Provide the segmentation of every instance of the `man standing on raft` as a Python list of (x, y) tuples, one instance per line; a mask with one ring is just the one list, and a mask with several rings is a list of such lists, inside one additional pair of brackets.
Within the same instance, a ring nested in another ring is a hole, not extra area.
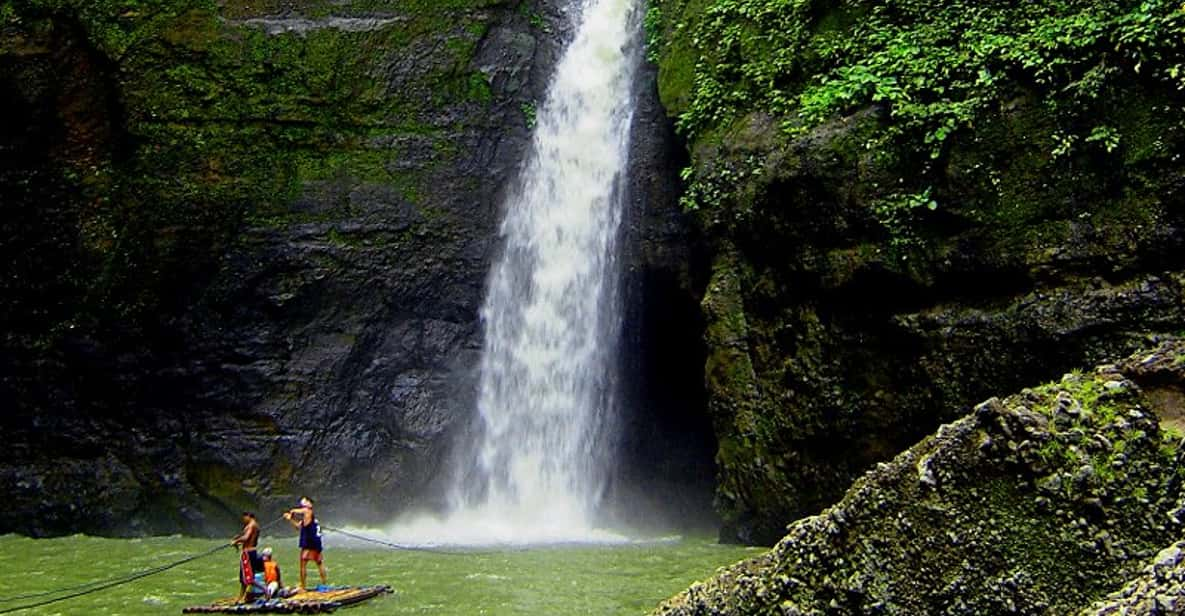
[(322, 550), (321, 531), (314, 513), (312, 499), (305, 496), (300, 498), (300, 506), (284, 513), (284, 517), (299, 531), (300, 563), (299, 571), (300, 581), (299, 591), (306, 591), (306, 570), (308, 561), (314, 561), (317, 565), (322, 585), (327, 584), (327, 576), (325, 567), (323, 563)]
[(241, 516), (244, 527), (241, 533), (232, 539), (232, 544), (241, 548), (240, 576), (241, 588), (238, 602), (244, 601), (254, 580), (254, 573), (262, 571), (264, 565), (256, 550), (261, 530), (254, 513), (244, 511)]

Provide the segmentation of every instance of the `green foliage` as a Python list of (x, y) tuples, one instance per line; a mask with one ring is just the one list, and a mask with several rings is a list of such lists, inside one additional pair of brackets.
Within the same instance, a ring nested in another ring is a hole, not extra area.
[(1084, 141), (1088, 143), (1096, 142), (1101, 143), (1108, 153), (1112, 152), (1119, 147), (1120, 137), (1118, 130), (1110, 126), (1096, 126), (1086, 138)]
[[(680, 203), (684, 210), (689, 211), (699, 210), (701, 204), (719, 204), (741, 191), (740, 187), (761, 175), (761, 169), (755, 156), (750, 155), (736, 164), (727, 165), (723, 164), (714, 168), (709, 172), (698, 172), (694, 165), (681, 169), (680, 176), (687, 187), (680, 199)], [(751, 213), (748, 204), (736, 203), (732, 209), (733, 221), (741, 221)]]
[(643, 24), (645, 35), (646, 56), (649, 61), (654, 62), (659, 62), (659, 52), (662, 46), (662, 25), (663, 17), (661, 9), (656, 5), (650, 5), (647, 10), (644, 17)]
[[(1151, 117), (1137, 108), (1123, 110), (1134, 92), (1147, 92), (1151, 102), (1185, 89), (1185, 9), (1178, 0), (1003, 0), (986, 4), (975, 0), (840, 0), (824, 3), (807, 0), (654, 0), (645, 20), (648, 52), (659, 57), (660, 96), (692, 145), (693, 165), (683, 202), (686, 209), (741, 210), (751, 206), (744, 191), (761, 196), (738, 179), (745, 173), (737, 166), (722, 171), (719, 159), (749, 147), (728, 139), (745, 126), (770, 121), (781, 130), (770, 153), (809, 131), (838, 157), (868, 171), (869, 183), (852, 187), (895, 248), (922, 248), (942, 222), (958, 217), (999, 227), (999, 237), (1031, 238), (1038, 232), (1030, 223), (1070, 213), (1050, 210), (1082, 199), (1067, 199), (1068, 191), (1100, 188), (1104, 183), (1090, 184), (1091, 168), (1076, 161), (1097, 161), (1109, 156), (1115, 165), (1161, 155), (1165, 141), (1144, 127), (1171, 127), (1155, 115), (1177, 109), (1168, 105)], [(853, 121), (861, 124), (860, 142), (826, 146), (830, 134), (849, 130)], [(711, 220), (729, 220), (746, 212), (711, 211)], [(928, 215), (948, 198), (947, 217)], [(979, 176), (981, 189), (965, 190)], [(877, 113), (853, 115), (872, 106)], [(952, 177), (964, 182), (952, 190)], [(1007, 166), (1001, 158), (1015, 154)]]
[(1057, 392), (1066, 392), (1085, 409), (1093, 415), (1095, 423), (1109, 423), (1120, 415), (1122, 408), (1117, 402), (1117, 398), (1121, 400), (1126, 393), (1113, 394), (1106, 389), (1107, 381), (1095, 376), (1084, 374), (1080, 371), (1075, 371), (1058, 382), (1044, 385), (1034, 389), (1035, 394), (1049, 398), (1049, 407), (1043, 410), (1051, 412)]
[(531, 27), (544, 32), (550, 32), (550, 28), (539, 12), (535, 10), (527, 3), (524, 3), (519, 6), (519, 12), (526, 17), (528, 22)]
[(901, 247), (916, 243), (917, 239), (913, 233), (911, 223), (921, 210), (933, 211), (938, 208), (938, 202), (931, 197), (931, 187), (917, 193), (895, 193), (873, 205), (873, 211), (876, 218), (891, 233), (891, 244), (896, 247)]
[[(1035, 449), (1036, 457), (1044, 464), (1046, 473), (1077, 473), (1077, 480), (1092, 490), (1104, 490), (1113, 495), (1126, 493), (1135, 500), (1147, 498), (1148, 490), (1139, 483), (1138, 470), (1125, 463), (1128, 458), (1144, 456), (1156, 459), (1167, 468), (1173, 466), (1177, 453), (1176, 442), (1180, 440), (1163, 424), (1159, 434), (1139, 429), (1129, 429), (1128, 411), (1150, 412), (1137, 406), (1139, 399), (1130, 387), (1107, 388), (1116, 383), (1098, 375), (1074, 372), (1060, 381), (1032, 389), (1027, 395), (1044, 401), (1034, 407), (1050, 417), (1050, 433)], [(1067, 482), (1054, 483), (1068, 496), (1075, 489)], [(1090, 473), (1082, 474), (1087, 466)]]
[[(1014, 88), (1033, 88), (1049, 96), (1050, 108), (1069, 117), (1118, 81), (1139, 75), (1170, 80), (1185, 88), (1185, 67), (1180, 62), (1185, 43), (1185, 12), (1176, 0), (1117, 1), (1055, 0), (1051, 2), (1009, 1), (987, 5), (969, 0), (947, 0), (943, 2), (847, 0), (822, 12), (811, 0), (711, 0), (702, 11), (677, 12), (678, 0), (665, 0), (651, 10), (655, 22), (670, 14), (666, 29), (691, 33), (685, 38), (649, 36), (652, 46), (691, 45), (697, 59), (689, 103), (680, 112), (678, 126), (690, 137), (754, 109), (782, 117), (784, 129), (793, 134), (810, 128), (832, 117), (872, 103), (884, 104), (893, 120), (886, 128), (885, 138), (903, 137), (938, 156), (943, 143), (956, 131), (972, 125)], [(1082, 143), (1098, 143), (1111, 151), (1120, 141), (1113, 128)]]
[(1049, 467), (1067, 467), (1074, 464), (1078, 461), (1078, 454), (1077, 450), (1066, 446), (1060, 441), (1056, 439), (1050, 439), (1042, 444), (1037, 450), (1038, 457)]
[(492, 91), (485, 75), (479, 72), (475, 72), (470, 75), (468, 82), (468, 97), (472, 100), (484, 103), (488, 103), (492, 101), (493, 97)]
[(341, 232), (335, 227), (331, 227), (326, 234), (326, 240), (332, 245), (341, 248), (359, 248), (362, 244), (359, 240)]
[(531, 102), (523, 103), (520, 107), (527, 128), (532, 129), (534, 128), (537, 122), (537, 108), (535, 102)]

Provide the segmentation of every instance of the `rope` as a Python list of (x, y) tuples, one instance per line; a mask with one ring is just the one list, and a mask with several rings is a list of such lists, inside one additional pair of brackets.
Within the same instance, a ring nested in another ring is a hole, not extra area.
[(0, 603), (7, 603), (63, 593), (90, 587), (103, 583), (110, 580), (101, 580), (83, 583), (73, 586), (69, 586), (47, 591), (29, 593), (0, 598)]
[(322, 526), (323, 529), (332, 532), (357, 540), (399, 550), (425, 552), (444, 555), (465, 556), (485, 554), (499, 553), (506, 550), (491, 550), (487, 551), (469, 550), (446, 550), (437, 548), (396, 543), (361, 535), (340, 529), (326, 526)]
[[(199, 559), (209, 556), (235, 544), (227, 543), (207, 551), (169, 564), (105, 582), (88, 584), (93, 587), (89, 588), (51, 599), (15, 607), (0, 609), (0, 614), (5, 614), (35, 608), (76, 598), (135, 581), (143, 578), (161, 573)], [(58, 589), (41, 595), (62, 593), (64, 589)]]
[[(220, 545), (205, 552), (165, 565), (152, 568), (120, 577), (90, 582), (72, 586), (46, 591), (30, 593), (8, 597), (0, 598), (0, 603), (8, 603), (70, 592), (70, 594), (55, 598), (22, 606), (0, 609), (0, 614), (5, 614), (43, 606), (87, 595), (161, 573), (199, 559), (204, 558), (234, 545), (232, 542)], [(284, 518), (279, 518), (259, 528), (261, 532), (281, 522)]]

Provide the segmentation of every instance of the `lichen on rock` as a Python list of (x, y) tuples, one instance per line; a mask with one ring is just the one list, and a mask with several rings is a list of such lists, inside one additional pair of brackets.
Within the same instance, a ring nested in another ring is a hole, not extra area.
[(1185, 553), (1185, 542), (1179, 541), (1161, 550), (1152, 560), (1140, 576), (1130, 581), (1121, 589), (1096, 602), (1081, 612), (1079, 616), (1118, 616), (1128, 614), (1178, 614), (1185, 610), (1185, 569), (1182, 565)]

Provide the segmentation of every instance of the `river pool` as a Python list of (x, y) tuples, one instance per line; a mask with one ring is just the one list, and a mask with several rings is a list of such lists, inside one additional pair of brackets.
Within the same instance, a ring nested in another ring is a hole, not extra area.
[[(759, 549), (719, 545), (708, 539), (684, 539), (621, 545), (545, 547), (458, 553), (441, 553), (346, 547), (327, 541), (326, 558), (331, 584), (388, 584), (396, 592), (341, 612), (353, 616), (409, 614), (474, 615), (639, 615), (720, 567), (759, 553)], [(38, 599), (11, 601), (13, 597), (125, 575), (169, 563), (218, 547), (216, 541), (177, 537), (120, 540), (80, 536), (36, 540), (14, 536), (0, 536), (0, 612)], [(178, 614), (183, 607), (237, 594), (237, 554), (231, 548), (171, 570), (125, 585), (49, 606), (15, 613), (23, 615), (117, 615)], [(287, 585), (294, 585), (298, 580), (297, 551), (292, 537), (263, 542), (273, 547)], [(316, 583), (315, 567), (310, 567), (309, 583)]]

